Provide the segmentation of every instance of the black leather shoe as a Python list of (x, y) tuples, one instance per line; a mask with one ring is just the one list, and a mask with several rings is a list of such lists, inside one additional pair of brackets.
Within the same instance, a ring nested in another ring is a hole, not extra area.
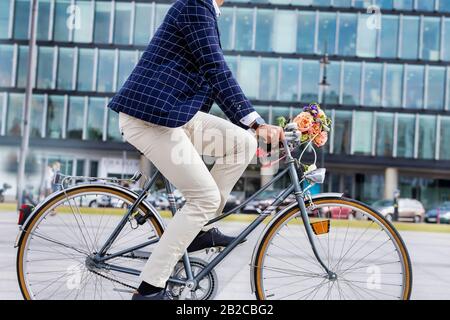
[[(203, 249), (214, 247), (225, 247), (235, 240), (235, 237), (227, 236), (223, 234), (216, 228), (213, 228), (205, 232), (201, 231), (189, 246), (187, 249), (188, 252), (192, 252), (199, 251)], [(246, 241), (244, 238), (241, 242), (242, 243)]]
[(141, 295), (141, 294), (137, 292), (133, 294), (132, 299), (133, 300), (173, 300), (173, 298), (169, 292), (165, 290), (161, 290), (160, 292), (148, 295)]

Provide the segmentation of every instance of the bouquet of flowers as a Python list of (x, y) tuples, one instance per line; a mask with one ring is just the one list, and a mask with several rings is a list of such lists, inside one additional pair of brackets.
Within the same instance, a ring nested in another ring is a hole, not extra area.
[[(312, 103), (308, 105), (303, 107), (303, 111), (296, 116), (291, 122), (296, 124), (300, 133), (300, 143), (307, 143), (312, 142), (315, 146), (320, 147), (324, 146), (328, 140), (328, 132), (330, 131), (331, 119), (327, 117), (327, 116), (318, 103)], [(281, 127), (285, 127), (288, 123), (284, 117), (278, 117), (278, 123)]]

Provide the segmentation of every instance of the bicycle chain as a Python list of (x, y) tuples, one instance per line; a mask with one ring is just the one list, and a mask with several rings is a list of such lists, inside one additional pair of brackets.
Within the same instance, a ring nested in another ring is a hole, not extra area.
[[(123, 282), (119, 280), (114, 279), (103, 274), (93, 270), (89, 270), (89, 271), (106, 279), (119, 284), (125, 287), (132, 289), (137, 290), (137, 288)], [(142, 257), (133, 257), (122, 256), (123, 258), (136, 259), (145, 260), (148, 258)]]

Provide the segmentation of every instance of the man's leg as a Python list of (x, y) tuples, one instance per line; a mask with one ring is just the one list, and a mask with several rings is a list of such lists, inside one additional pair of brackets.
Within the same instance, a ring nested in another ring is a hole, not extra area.
[[(221, 203), (216, 214), (220, 215), (233, 188), (255, 155), (257, 147), (257, 141), (253, 134), (241, 128), (226, 120), (216, 116), (202, 112), (198, 112), (191, 121), (184, 126), (197, 151), (203, 155), (215, 157), (214, 165), (210, 172), (216, 183), (220, 192), (221, 198)], [(207, 230), (206, 226), (203, 230)]]
[(220, 194), (215, 181), (192, 144), (183, 128), (169, 128), (151, 124), (121, 113), (119, 117), (119, 124), (126, 140), (143, 153), (161, 172), (172, 184), (182, 192), (187, 201), (185, 205), (174, 217), (170, 222), (159, 242), (154, 249), (141, 274), (142, 280), (156, 287), (164, 287), (174, 267), (185, 251), (187, 247), (197, 235), (206, 222), (214, 216), (220, 205)]

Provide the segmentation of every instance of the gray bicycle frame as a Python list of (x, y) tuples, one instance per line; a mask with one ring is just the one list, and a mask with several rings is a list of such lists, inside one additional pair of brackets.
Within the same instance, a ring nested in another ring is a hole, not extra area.
[[(182, 257), (187, 278), (183, 279), (169, 278), (168, 281), (172, 283), (181, 284), (191, 283), (194, 289), (199, 281), (203, 278), (213, 269), (237, 246), (269, 216), (289, 195), (294, 194), (299, 208), (308, 239), (315, 257), (326, 273), (330, 276), (334, 275), (327, 267), (321, 258), (318, 253), (304, 200), (304, 193), (299, 178), (297, 168), (296, 161), (292, 156), (286, 140), (283, 143), (286, 154), (286, 161), (287, 167), (280, 172), (259, 190), (239, 205), (225, 213), (209, 221), (207, 225), (214, 223), (240, 210), (264, 191), (287, 174), (288, 174), (292, 183), (277, 196), (270, 206), (265, 209), (236, 237), (234, 241), (224, 248), (204, 269), (194, 276), (192, 272), (189, 256), (186, 251)], [(169, 200), (171, 214), (175, 215), (178, 208), (175, 200), (173, 187), (170, 183), (161, 173), (157, 171), (153, 175), (150, 180), (148, 180), (136, 201), (131, 205), (126, 213), (103, 246), (95, 256), (94, 260), (102, 266), (107, 269), (134, 275), (139, 275), (141, 271), (133, 269), (114, 265), (106, 263), (106, 261), (125, 254), (130, 253), (156, 243), (160, 239), (153, 239), (127, 249), (111, 254), (105, 255), (123, 228), (129, 221), (136, 209), (148, 194), (149, 191), (159, 176), (163, 179)]]

